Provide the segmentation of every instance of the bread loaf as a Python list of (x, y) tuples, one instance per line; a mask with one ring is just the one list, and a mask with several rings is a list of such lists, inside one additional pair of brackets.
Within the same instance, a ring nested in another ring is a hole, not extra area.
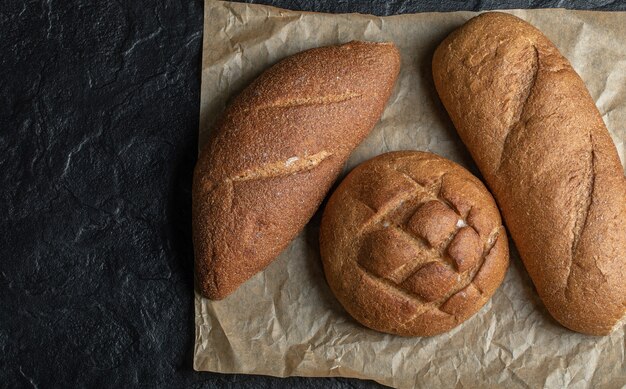
[(436, 88), (461, 138), (469, 150), (498, 202), (508, 229), (541, 298), (550, 313), (564, 326), (583, 333), (599, 335), (608, 334), (626, 312), (626, 182), (616, 149), (598, 111), (583, 82), (568, 62), (542, 33), (517, 17), (502, 13), (485, 13), (471, 20), (447, 37), (436, 50), (433, 60), (433, 75)]
[(298, 233), (312, 216), (341, 170), (350, 153), (368, 134), (380, 118), (399, 72), (400, 60), (398, 49), (391, 43), (352, 42), (345, 45), (313, 49), (291, 56), (268, 69), (231, 102), (216, 125), (212, 137), (201, 153), (194, 172), (193, 193), (193, 234), (197, 281), (200, 291), (208, 298), (220, 300), (235, 290), (238, 286), (268, 265)]
[(339, 301), (355, 319), (366, 326), (380, 331), (407, 336), (429, 336), (447, 331), (463, 322), (479, 310), (493, 294), (503, 280), (508, 264), (508, 241), (494, 200), (481, 182), (461, 166), (431, 153), (407, 151), (382, 154), (360, 165), (347, 176), (330, 198), (322, 218), (320, 238), (321, 254), (328, 283)]

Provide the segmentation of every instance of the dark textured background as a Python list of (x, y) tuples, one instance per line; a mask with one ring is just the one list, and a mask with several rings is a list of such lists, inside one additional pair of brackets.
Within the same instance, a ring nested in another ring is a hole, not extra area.
[[(197, 373), (192, 370), (193, 324), (193, 262), (190, 232), (190, 191), (192, 171), (196, 159), (203, 10), (202, 1), (0, 0), (0, 387), (225, 387), (374, 387), (374, 382), (340, 379), (277, 378)], [(614, 10), (626, 10), (624, 1), (420, 1), (385, 0), (339, 1), (276, 0), (259, 2), (287, 8), (331, 12), (358, 12), (384, 15), (408, 12), (550, 7)]]

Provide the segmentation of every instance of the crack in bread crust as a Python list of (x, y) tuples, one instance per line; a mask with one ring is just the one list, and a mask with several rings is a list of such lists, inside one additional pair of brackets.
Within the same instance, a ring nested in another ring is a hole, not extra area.
[(588, 218), (593, 201), (595, 186), (595, 154), (592, 135), (589, 134), (591, 147), (588, 170), (586, 176), (588, 177), (587, 184), (584, 188), (583, 202), (577, 208), (577, 212), (575, 222), (572, 230), (571, 259), (569, 265), (566, 271), (567, 273), (565, 285), (565, 293), (569, 294), (569, 288), (572, 276), (572, 267), (574, 264), (577, 256), (580, 240), (583, 233), (587, 226)]
[[(468, 278), (469, 282), (459, 282), (457, 286), (453, 288), (442, 298), (436, 301), (432, 302), (432, 307), (436, 308), (441, 312), (450, 315), (449, 313), (442, 310), (441, 307), (457, 293), (471, 285), (478, 291), (482, 298), (489, 297), (484, 295), (485, 293), (474, 281), (475, 277), (482, 268), (485, 262), (485, 259), (490, 253), (500, 236), (500, 230), (504, 226), (498, 226), (492, 230), (486, 243), (486, 247), (482, 254), (480, 263), (470, 274)], [(413, 320), (424, 312), (420, 312), (407, 319), (402, 323), (405, 325)]]
[(315, 154), (302, 156), (294, 156), (282, 161), (270, 162), (254, 168), (244, 170), (220, 181), (213, 181), (203, 177), (203, 181), (200, 185), (204, 186), (203, 192), (208, 195), (222, 185), (228, 185), (232, 188), (233, 183), (247, 181), (265, 179), (270, 179), (284, 177), (304, 172), (309, 171), (320, 165), (323, 161), (333, 156), (333, 152), (327, 150), (323, 150)]
[(273, 108), (289, 108), (303, 106), (324, 105), (343, 102), (362, 97), (364, 94), (351, 91), (339, 94), (332, 94), (320, 96), (306, 97), (282, 99), (278, 99), (266, 104), (256, 107), (255, 110), (261, 110)]
[(511, 146), (510, 138), (513, 133), (521, 130), (525, 125), (522, 121), (527, 108), (528, 101), (533, 92), (538, 77), (540, 64), (539, 52), (536, 46), (532, 44), (533, 53), (534, 53), (531, 79), (523, 95), (517, 114), (513, 116), (514, 118), (508, 128), (504, 137), (502, 150), (496, 172), (498, 172), (502, 166), (505, 159), (508, 154), (507, 151)]
[(262, 179), (283, 177), (310, 170), (318, 166), (326, 159), (333, 155), (333, 153), (325, 150), (312, 155), (300, 157), (294, 156), (284, 161), (280, 161), (268, 163), (255, 168), (243, 171), (226, 180), (235, 182)]
[(399, 209), (408, 201), (414, 198), (416, 194), (424, 190), (418, 186), (413, 192), (409, 192), (405, 195), (401, 197), (394, 199), (397, 200), (393, 203), (386, 204), (374, 214), (370, 220), (361, 227), (361, 232), (369, 231), (380, 223), (388, 216)]
[(376, 275), (372, 273), (366, 269), (360, 264), (356, 262), (357, 267), (367, 276), (376, 281), (384, 285), (393, 290), (400, 295), (406, 299), (416, 301), (421, 304), (415, 307), (418, 312), (408, 320), (404, 321), (399, 325), (401, 325), (422, 314), (428, 310), (434, 308), (438, 309), (447, 315), (451, 315), (448, 313), (439, 309), (442, 304), (437, 304), (437, 302), (428, 302), (413, 294), (401, 288), (393, 282), (382, 277)]
[[(425, 302), (421, 297), (406, 290), (399, 284), (375, 274), (356, 261), (357, 265), (369, 276), (384, 283), (404, 296), (409, 297), (421, 304), (427, 304), (429, 308), (435, 308), (440, 309), (452, 296), (471, 285), (475, 287), (482, 296), (485, 292), (474, 283), (474, 279), (484, 264), (485, 260), (495, 245), (499, 238), (502, 225), (498, 225), (490, 231), (482, 249), (479, 261), (475, 267), (461, 276), (456, 284), (441, 298), (431, 302)], [(418, 192), (426, 192), (428, 196), (421, 200), (421, 205), (433, 199), (445, 204), (461, 218), (457, 210), (445, 199), (441, 198), (441, 183), (447, 172), (443, 174), (436, 180), (440, 185), (425, 187), (403, 172), (396, 169), (391, 169), (401, 173), (406, 178), (411, 180), (417, 187), (417, 191), (409, 192), (404, 196), (396, 198), (391, 205), (387, 204), (374, 214), (373, 218), (368, 221), (360, 231), (362, 237), (368, 232), (375, 230), (383, 223), (386, 216), (402, 207), (402, 205), (414, 198)], [(445, 253), (449, 244), (462, 227), (456, 226), (455, 230), (446, 239), (445, 244), (438, 248), (429, 247), (427, 243), (423, 243), (423, 238), (414, 235), (400, 226), (391, 226), (383, 228), (391, 228), (400, 232), (418, 245), (420, 251), (428, 250), (427, 257), (443, 264), (447, 264), (451, 266)], [(416, 273), (425, 263), (420, 261), (415, 261), (411, 263), (406, 263), (394, 270), (393, 275), (402, 274), (401, 280), (406, 280)], [(404, 322), (408, 322), (428, 310), (423, 309)], [(475, 227), (462, 218), (464, 224), (477, 232)], [(354, 199), (367, 206), (370, 210), (374, 211), (361, 200)]]
[[(436, 260), (440, 255), (439, 251), (435, 249), (428, 247), (427, 243), (422, 241), (422, 239), (411, 234), (399, 227), (389, 227), (395, 229), (402, 234), (419, 246), (421, 251), (427, 251), (428, 255), (425, 256), (429, 259)], [(399, 272), (403, 275), (396, 277), (403, 282), (415, 273), (420, 267), (426, 263), (425, 261), (415, 261), (412, 263), (406, 263), (402, 266), (394, 271), (393, 276), (397, 276)]]

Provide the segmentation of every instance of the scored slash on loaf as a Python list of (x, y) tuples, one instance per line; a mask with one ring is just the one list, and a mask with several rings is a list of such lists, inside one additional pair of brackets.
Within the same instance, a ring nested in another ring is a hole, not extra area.
[(399, 72), (400, 60), (398, 49), (391, 43), (352, 42), (344, 45), (311, 49), (284, 59), (266, 71), (232, 101), (216, 124), (211, 138), (201, 153), (194, 172), (192, 200), (193, 235), (197, 284), (202, 294), (210, 299), (221, 299), (233, 292), (237, 287), (268, 265), (300, 231), (312, 216), (343, 167), (352, 150), (367, 136), (381, 116)]
[(626, 314), (626, 180), (616, 149), (597, 109), (583, 82), (568, 62), (542, 33), (519, 18), (503, 13), (486, 13), (473, 19), (447, 37), (435, 51), (432, 68), (436, 89), (460, 136), (467, 147), (498, 202), (509, 231), (542, 300), (555, 319), (572, 330), (595, 335), (608, 334)]

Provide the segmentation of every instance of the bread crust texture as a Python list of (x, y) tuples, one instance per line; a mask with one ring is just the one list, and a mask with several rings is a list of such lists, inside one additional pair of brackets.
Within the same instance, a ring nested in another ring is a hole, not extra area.
[(216, 124), (208, 144), (202, 149), (194, 173), (192, 195), (192, 224), (197, 286), (204, 296), (216, 300), (226, 297), (247, 280), (270, 264), (299, 232), (312, 216), (341, 170), (351, 152), (369, 133), (380, 118), (393, 89), (400, 67), (400, 51), (391, 43), (351, 42), (346, 44), (312, 49), (288, 57), (266, 70), (232, 101)]
[(412, 151), (385, 153), (361, 164), (351, 171), (331, 196), (323, 214), (320, 236), (321, 257), (329, 286), (346, 310), (360, 323), (378, 331), (405, 336), (430, 336), (449, 331), (476, 313), (491, 297), (503, 280), (508, 266), (508, 240), (495, 202), (485, 186), (466, 169), (451, 161), (431, 153)]
[(448, 36), (435, 51), (432, 68), (436, 89), (462, 140), (466, 145), (498, 203), (507, 227), (541, 299), (552, 316), (565, 327), (585, 334), (607, 335), (626, 313), (626, 182), (617, 151), (598, 110), (583, 81), (554, 45), (538, 29), (510, 14), (490, 12), (474, 18)]

